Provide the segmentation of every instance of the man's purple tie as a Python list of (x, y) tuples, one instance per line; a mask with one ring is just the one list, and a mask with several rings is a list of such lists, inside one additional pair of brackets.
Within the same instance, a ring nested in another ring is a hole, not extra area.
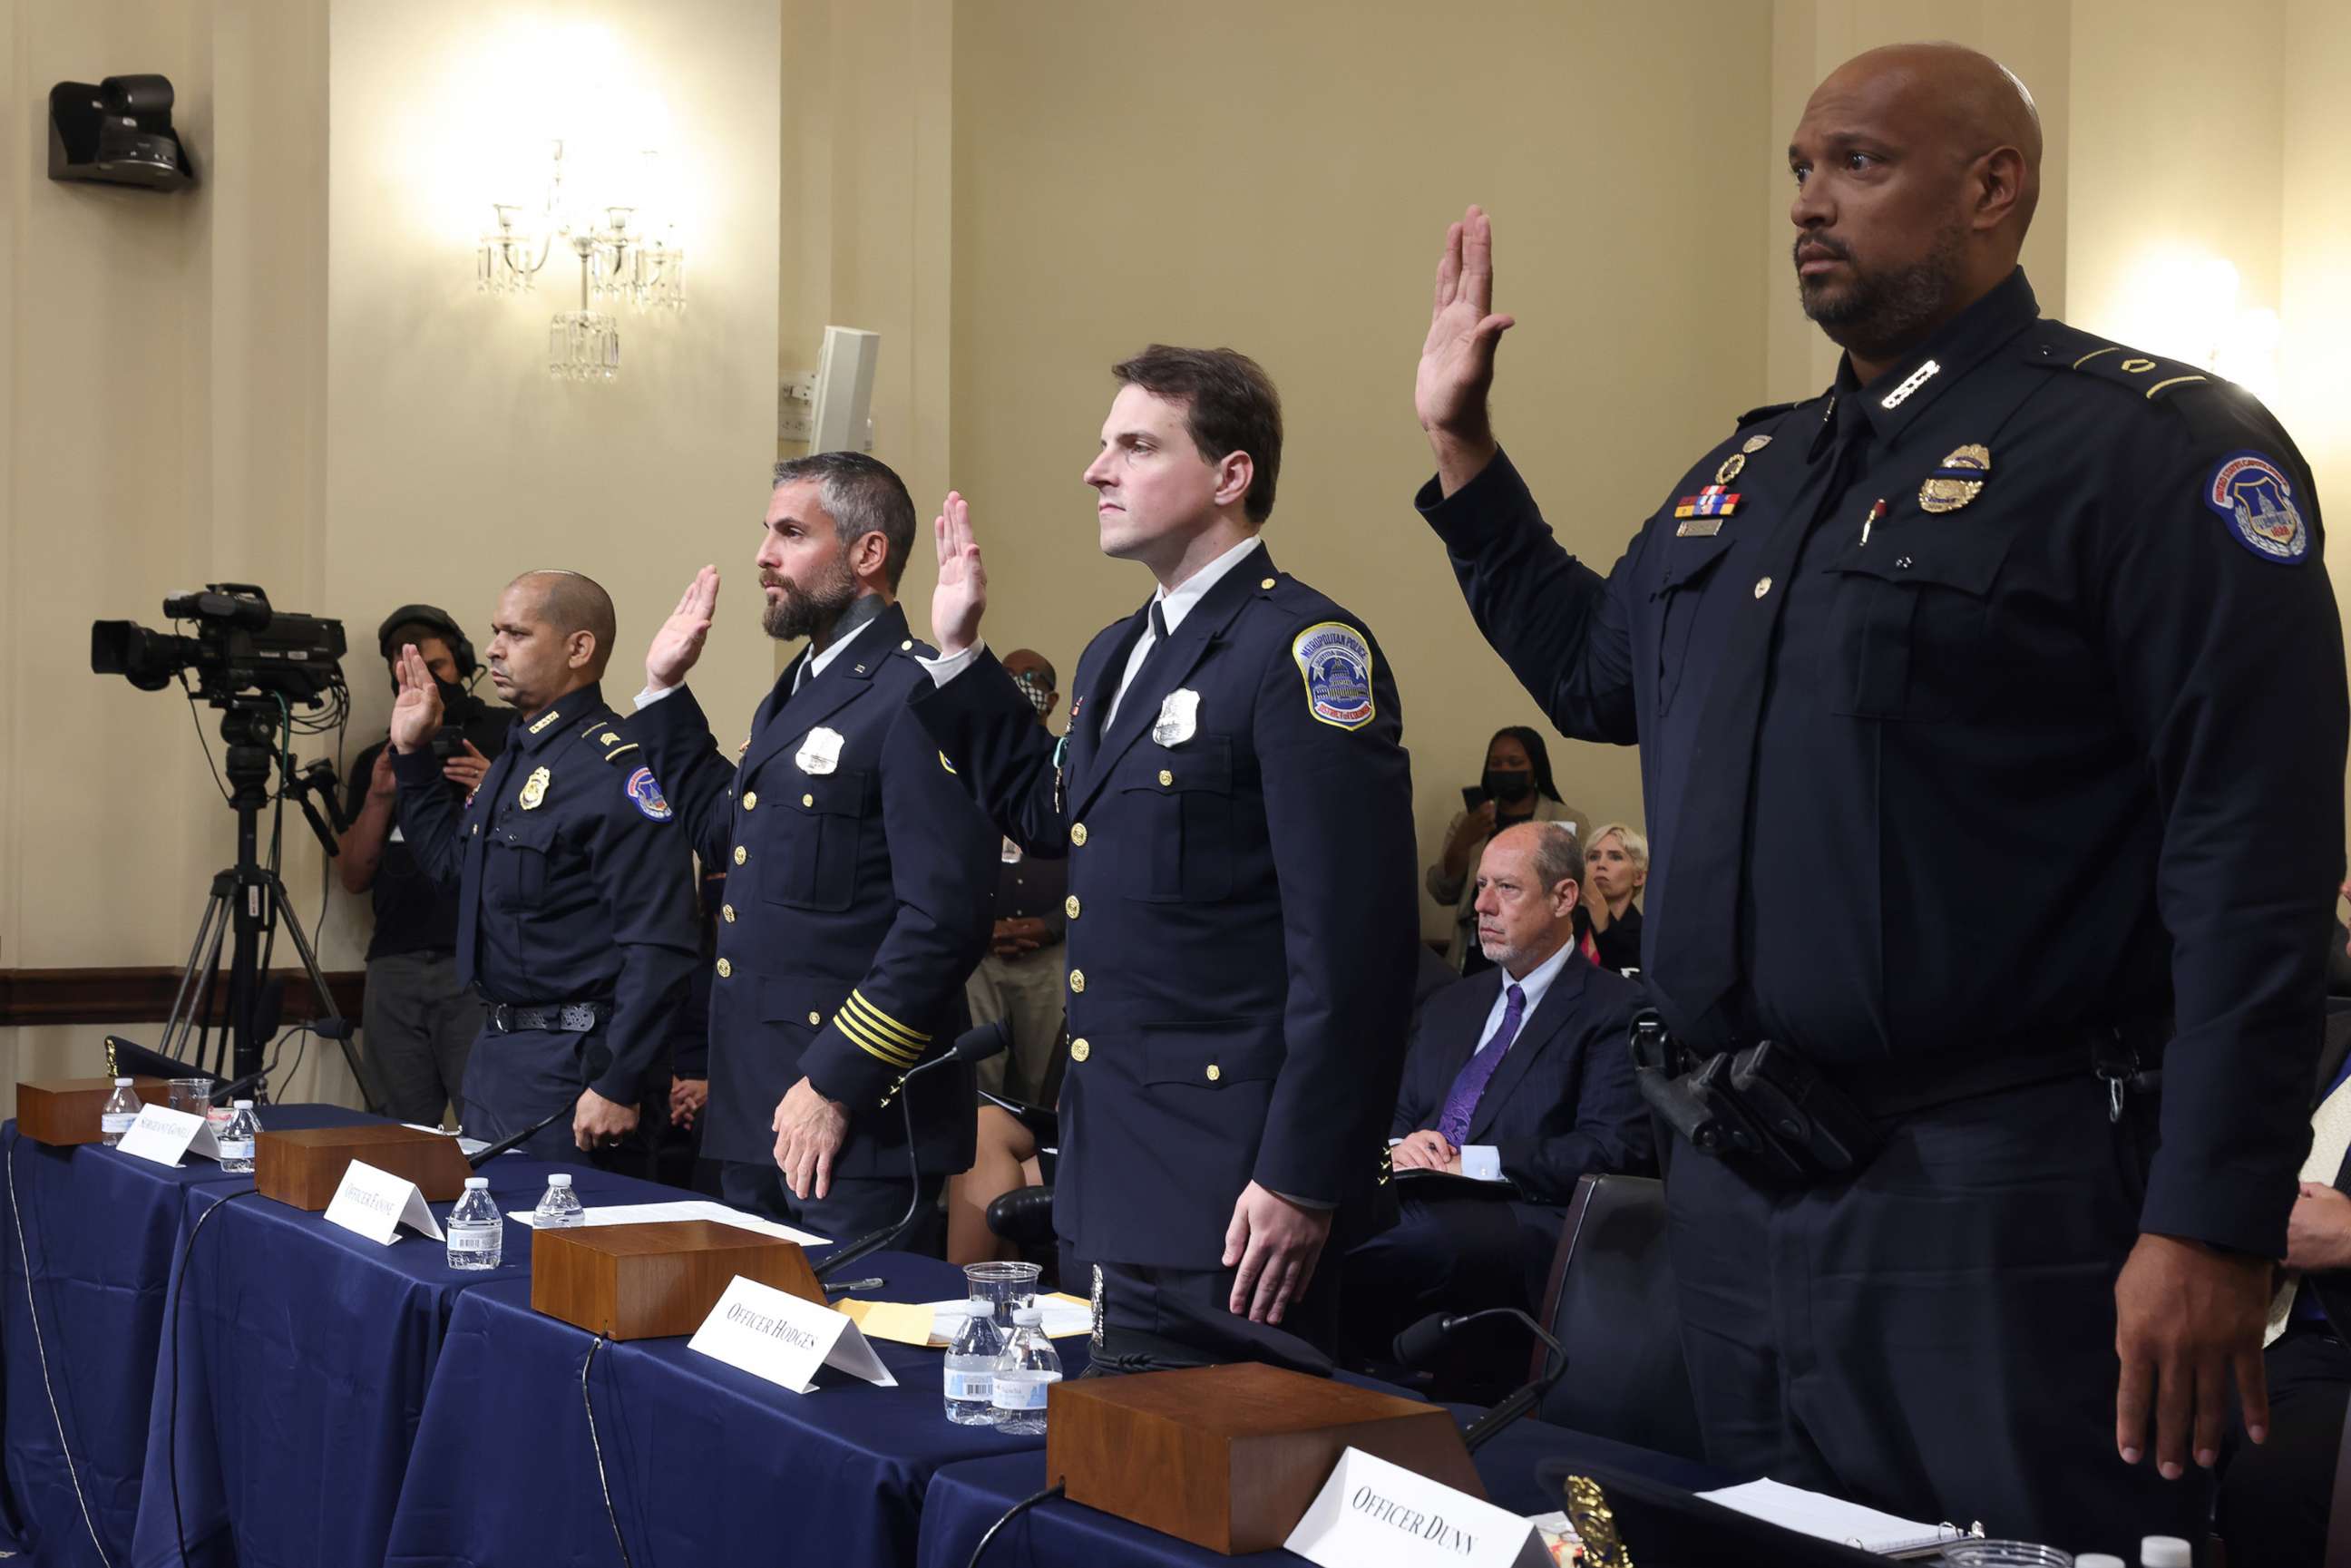
[(1499, 1062), (1512, 1043), (1523, 1019), (1525, 999), (1522, 987), (1514, 983), (1508, 987), (1506, 1009), (1497, 1030), (1458, 1073), (1449, 1092), (1437, 1130), (1457, 1148), (1466, 1143), (1477, 1105)]

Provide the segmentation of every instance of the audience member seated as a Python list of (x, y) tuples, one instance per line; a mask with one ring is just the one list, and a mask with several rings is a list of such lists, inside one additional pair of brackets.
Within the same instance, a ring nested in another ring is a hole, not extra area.
[(946, 1186), (947, 1261), (957, 1265), (1017, 1257), (1015, 1245), (995, 1235), (987, 1222), (987, 1207), (1002, 1194), (1041, 1183), (1037, 1139), (1016, 1116), (998, 1106), (983, 1103), (979, 1107), (973, 1164), (967, 1170), (950, 1177)]
[(1608, 823), (1594, 831), (1586, 841), (1583, 896), (1576, 912), (1576, 939), (1584, 955), (1603, 968), (1622, 971), (1640, 967), (1642, 915), (1637, 901), (1648, 873), (1648, 845), (1646, 837), (1625, 823)]
[(2239, 1415), (2224, 1451), (2215, 1520), (2231, 1564), (2315, 1564), (2327, 1561), (2327, 1535), (2351, 1378), (2351, 1030), (2340, 1018), (2330, 1019), (2318, 1080), (2324, 1085), (2313, 1120), (2313, 1147), (2289, 1221), (2287, 1258), (2273, 1303), (2264, 1366), (2271, 1411), (2266, 1443), (2250, 1443)]
[(1581, 810), (1562, 801), (1554, 784), (1544, 741), (1531, 727), (1510, 727), (1497, 732), (1489, 741), (1480, 784), (1464, 791), (1467, 808), (1450, 821), (1440, 858), (1425, 871), (1425, 887), (1436, 903), (1456, 907), (1455, 928), (1447, 955), (1447, 965), (1457, 973), (1473, 975), (1493, 967), (1481, 952), (1476, 937), (1475, 888), (1472, 875), (1487, 843), (1499, 830), (1519, 823), (1564, 821), (1580, 836), (1589, 831), (1591, 821)]
[[(1028, 856), (1009, 838), (1003, 840), (989, 949), (967, 982), (967, 998), (974, 1026), (1006, 1020), (1012, 1036), (1008, 1051), (977, 1065), (977, 1088), (1029, 1104), (1044, 1104), (1063, 1028), (1066, 968), (1067, 861)], [(1047, 730), (1059, 699), (1056, 673), (1044, 656), (1024, 647), (1004, 655), (1003, 664)]]
[[(1634, 1082), (1627, 1040), (1639, 988), (1586, 961), (1572, 940), (1582, 858), (1575, 835), (1562, 824), (1523, 824), (1503, 830), (1486, 846), (1474, 887), (1478, 940), (1494, 969), (1439, 990), (1423, 1009), (1410, 1046), (1393, 1126), (1395, 1225), (1349, 1252), (1344, 1262), (1351, 1354), (1359, 1365), (1384, 1363), (1395, 1333), (1429, 1313), (1508, 1306), (1534, 1311), (1577, 1178), (1585, 1172), (1653, 1172), (1656, 1159), (1649, 1114)], [(1489, 1399), (1521, 1380), (1530, 1347), (1523, 1334), (1506, 1330), (1468, 1338), (1465, 1364), (1444, 1369), (1457, 1394)]]

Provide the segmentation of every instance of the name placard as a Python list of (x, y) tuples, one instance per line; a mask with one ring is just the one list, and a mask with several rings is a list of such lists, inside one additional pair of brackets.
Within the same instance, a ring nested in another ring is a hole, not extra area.
[(830, 1365), (879, 1386), (897, 1386), (896, 1381), (855, 1324), (847, 1315), (737, 1275), (690, 1341), (689, 1347), (796, 1393), (810, 1393), (818, 1368)]
[(134, 1123), (117, 1145), (121, 1153), (174, 1168), (201, 1135), (209, 1146), (209, 1136), (204, 1134), (204, 1119), (197, 1114), (152, 1104), (142, 1105)]
[(1424, 1568), (1549, 1568), (1551, 1557), (1531, 1521), (1350, 1447), (1286, 1542), (1287, 1548), (1326, 1568), (1353, 1568), (1366, 1562)]
[(444, 1236), (415, 1183), (354, 1159), (348, 1166), (323, 1217), (327, 1221), (386, 1246), (393, 1242), (402, 1224), (438, 1240)]

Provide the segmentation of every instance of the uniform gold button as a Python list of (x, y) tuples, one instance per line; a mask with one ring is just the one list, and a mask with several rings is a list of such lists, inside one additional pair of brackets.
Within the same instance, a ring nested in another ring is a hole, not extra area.
[(734, 923), (737, 917), (731, 904), (722, 906), (722, 913), (724, 920), (727, 923)]
[(1070, 1048), (1070, 1061), (1081, 1063), (1087, 1060), (1090, 1054), (1090, 1042), (1082, 1037), (1072, 1041)]
[(1077, 896), (1070, 895), (1065, 900), (1065, 914), (1068, 919), (1074, 920), (1080, 917), (1081, 910), (1081, 902)]
[(756, 791), (746, 791), (742, 798), (743, 808), (747, 811), (755, 809), (758, 802), (758, 796)]
[(801, 799), (801, 802), (804, 808), (810, 808), (813, 806), (813, 793), (804, 793)]
[(1772, 585), (1772, 580), (1767, 575), (1758, 580), (1754, 586), (1753, 596), (1759, 601), (1767, 595)]
[(716, 968), (717, 974), (722, 979), (731, 976), (731, 963), (726, 957), (720, 957), (716, 962)]
[(733, 858), (736, 864), (739, 866), (745, 864), (747, 861), (747, 849), (739, 845), (735, 848)]
[(1082, 970), (1073, 969), (1070, 972), (1069, 980), (1070, 990), (1074, 993), (1083, 993), (1086, 984)]
[(1217, 1064), (1212, 1063), (1206, 1068), (1206, 1076), (1208, 1081), (1213, 1082), (1220, 1081), (1221, 1075), (1220, 1068)]
[(1072, 824), (1069, 837), (1072, 845), (1081, 847), (1087, 842), (1087, 830), (1082, 822)]
[(1261, 580), (1260, 586), (1262, 590), (1270, 591), (1276, 586), (1276, 580), (1271, 577), (1267, 577)]
[(808, 1020), (810, 1026), (820, 1026), (822, 1019), (821, 1012), (812, 1010), (808, 1015)]
[(1174, 779), (1174, 776), (1171, 770), (1164, 769), (1159, 771), (1157, 778), (1159, 784), (1163, 787), (1172, 786)]

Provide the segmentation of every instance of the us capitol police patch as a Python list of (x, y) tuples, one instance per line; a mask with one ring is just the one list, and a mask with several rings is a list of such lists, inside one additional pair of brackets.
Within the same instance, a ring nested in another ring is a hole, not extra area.
[(643, 816), (654, 821), (668, 821), (674, 816), (673, 809), (668, 805), (649, 767), (641, 766), (633, 770), (626, 781), (626, 792)]
[(1362, 727), (1376, 716), (1373, 688), (1373, 655), (1363, 635), (1343, 622), (1325, 622), (1305, 629), (1293, 641), (1292, 653), (1305, 684), (1311, 716), (1320, 722), (1351, 731)]
[(2243, 450), (2220, 460), (2206, 487), (2205, 503), (2228, 522), (2232, 536), (2248, 550), (2264, 559), (2282, 564), (2295, 564), (2305, 559), (2309, 549), (2309, 532), (2295, 503), (2290, 481), (2276, 463), (2258, 453)]

